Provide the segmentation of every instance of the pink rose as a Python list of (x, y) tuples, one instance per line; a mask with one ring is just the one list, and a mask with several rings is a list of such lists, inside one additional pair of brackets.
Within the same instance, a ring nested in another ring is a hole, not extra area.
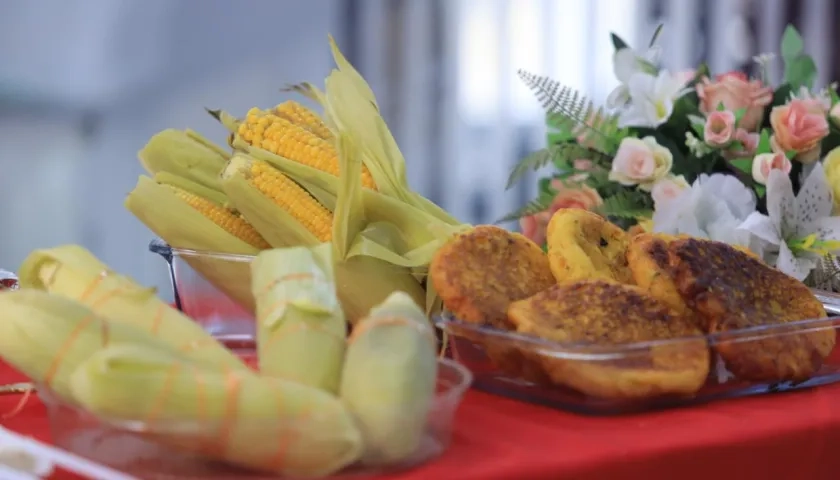
[(573, 163), (573, 169), (581, 171), (589, 171), (593, 169), (594, 165), (592, 161), (588, 159), (576, 159)]
[(713, 82), (708, 77), (704, 77), (695, 87), (700, 101), (700, 109), (705, 115), (717, 111), (719, 105), (723, 104), (725, 110), (734, 112), (740, 109), (746, 109), (739, 126), (749, 131), (755, 131), (759, 126), (763, 117), (765, 107), (772, 102), (773, 94), (772, 88), (764, 86), (760, 80), (748, 80), (745, 74), (738, 72), (731, 72), (717, 77)]
[(658, 208), (662, 205), (676, 198), (685, 190), (690, 187), (690, 186), (682, 175), (678, 176), (669, 176), (661, 180), (654, 184), (651, 191), (651, 195), (654, 201), (655, 207)]
[(784, 153), (764, 153), (756, 156), (753, 161), (752, 168), (752, 175), (754, 180), (760, 184), (765, 185), (770, 174), (771, 170), (780, 170), (789, 175), (793, 165)]
[(551, 213), (549, 211), (545, 211), (536, 214), (520, 218), (520, 227), (523, 235), (542, 247), (546, 241), (546, 232), (548, 223), (551, 217)]
[(829, 126), (826, 117), (821, 108), (817, 109), (812, 102), (793, 99), (788, 104), (772, 108), (770, 122), (774, 133), (771, 139), (771, 143), (775, 152), (780, 153), (795, 151), (797, 160), (803, 163), (812, 163), (818, 159), (820, 152), (820, 142), (829, 134)]
[(704, 128), (704, 141), (709, 145), (713, 147), (723, 147), (730, 143), (733, 139), (736, 131), (735, 124), (735, 114), (729, 111), (714, 111), (707, 116)]
[(520, 219), (520, 226), (522, 234), (539, 245), (543, 245), (546, 240), (546, 229), (552, 215), (558, 210), (568, 208), (577, 208), (591, 210), (604, 203), (598, 192), (590, 187), (569, 180), (565, 183), (560, 180), (554, 179), (551, 184), (552, 188), (557, 192), (548, 210), (524, 217)]
[(552, 214), (558, 210), (568, 208), (577, 208), (586, 210), (590, 210), (601, 205), (603, 201), (597, 191), (586, 185), (579, 185), (574, 188), (567, 188), (559, 192), (555, 197), (551, 205), (550, 210)]
[(760, 140), (760, 134), (747, 131), (741, 128), (737, 128), (733, 139), (742, 144), (736, 148), (731, 148), (723, 153), (723, 156), (728, 159), (751, 157), (754, 155)]

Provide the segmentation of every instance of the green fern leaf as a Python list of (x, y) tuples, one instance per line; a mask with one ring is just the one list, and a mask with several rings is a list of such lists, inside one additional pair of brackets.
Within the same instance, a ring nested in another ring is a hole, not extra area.
[(652, 209), (645, 200), (638, 193), (625, 190), (609, 197), (605, 198), (603, 204), (596, 209), (596, 212), (606, 217), (625, 218), (637, 218), (642, 217), (649, 218), (652, 214)]
[(590, 160), (596, 165), (611, 165), (612, 157), (596, 150), (574, 143), (563, 143), (565, 144), (554, 145), (530, 154), (515, 165), (510, 174), (507, 182), (506, 189), (510, 189), (513, 185), (530, 171), (535, 171), (552, 163), (556, 169), (566, 173), (573, 170), (574, 161), (580, 159)]
[(502, 217), (495, 222), (497, 224), (520, 219), (520, 218), (540, 213), (549, 209), (553, 198), (549, 195), (541, 195), (540, 198), (530, 202), (523, 207)]
[(598, 137), (605, 153), (613, 153), (623, 137), (627, 135), (626, 131), (618, 127), (618, 116), (609, 114), (601, 108), (595, 108), (593, 104), (577, 91), (545, 76), (540, 76), (520, 69), (518, 73), (523, 81), (535, 94), (540, 103), (549, 115), (560, 114), (575, 124), (584, 133), (592, 134)]

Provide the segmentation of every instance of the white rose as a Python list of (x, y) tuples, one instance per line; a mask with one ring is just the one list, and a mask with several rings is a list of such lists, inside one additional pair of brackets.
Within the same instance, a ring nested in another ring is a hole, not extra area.
[(650, 191), (655, 183), (665, 177), (671, 170), (673, 163), (673, 158), (670, 151), (657, 143), (654, 137), (649, 136), (642, 139), (629, 137), (622, 140), (612, 164), (609, 179), (627, 186), (637, 185), (642, 190)]
[(669, 175), (654, 184), (651, 190), (651, 195), (654, 201), (656, 207), (660, 206), (678, 197), (682, 192), (690, 187), (690, 186), (682, 175), (677, 176)]

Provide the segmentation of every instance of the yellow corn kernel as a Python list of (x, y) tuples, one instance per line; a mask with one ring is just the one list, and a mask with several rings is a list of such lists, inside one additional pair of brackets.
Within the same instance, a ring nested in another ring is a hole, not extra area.
[(250, 183), (263, 194), (288, 213), (322, 242), (327, 242), (331, 240), (332, 232), (333, 216), (332, 212), (323, 206), (303, 188), (281, 172), (263, 161), (255, 161), (251, 164), (250, 173)]
[(276, 106), (275, 110), (279, 116), (311, 132), (324, 140), (332, 140), (333, 137), (331, 132), (318, 115), (306, 107), (294, 101), (287, 101)]
[(271, 248), (264, 238), (246, 221), (239, 215), (231, 210), (204, 198), (178, 188), (172, 187), (173, 190), (179, 198), (220, 227), (232, 235), (253, 246), (259, 249), (266, 249)]
[[(244, 121), (239, 126), (237, 132), (242, 139), (253, 147), (262, 149), (290, 160), (338, 177), (339, 171), (338, 153), (334, 145), (330, 142), (278, 115), (271, 113), (254, 114), (250, 110)], [(363, 187), (376, 190), (376, 185), (367, 167), (363, 167), (361, 178)]]

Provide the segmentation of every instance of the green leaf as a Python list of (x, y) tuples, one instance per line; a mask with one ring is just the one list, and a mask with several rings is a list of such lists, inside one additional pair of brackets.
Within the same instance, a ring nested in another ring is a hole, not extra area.
[(506, 190), (510, 188), (530, 171), (537, 170), (551, 163), (554, 153), (553, 146), (545, 149), (539, 150), (527, 156), (516, 164), (510, 173), (506, 187)]
[(764, 197), (766, 192), (766, 187), (763, 185), (757, 184), (753, 187), (756, 193), (759, 198)]
[(752, 172), (752, 168), (753, 158), (736, 158), (738, 159), (733, 159), (729, 161), (730, 164), (739, 170), (743, 172), (751, 174)]
[(840, 96), (834, 88), (828, 88), (829, 93), (831, 100), (831, 102), (832, 106), (836, 105), (840, 100)]
[(588, 159), (597, 164), (611, 161), (612, 157), (575, 143), (563, 143), (558, 145), (553, 145), (530, 154), (515, 165), (509, 176), (506, 189), (510, 189), (514, 185), (529, 172), (537, 170), (551, 164), (558, 170), (564, 172), (572, 170), (573, 161), (577, 159)]
[(768, 129), (762, 129), (760, 137), (755, 153), (755, 155), (766, 153), (771, 153), (772, 150), (770, 140), (770, 134)]
[(782, 57), (786, 62), (791, 60), (800, 55), (804, 49), (804, 43), (802, 37), (793, 25), (788, 25), (783, 33), (781, 45), (781, 53)]
[(612, 43), (616, 51), (626, 48), (630, 48), (628, 44), (622, 39), (617, 35), (614, 33), (610, 33)]
[(778, 87), (774, 93), (773, 97), (772, 106), (778, 106), (787, 104), (793, 90), (789, 84), (785, 83)]
[(649, 43), (649, 48), (654, 46), (663, 29), (664, 25), (665, 24), (659, 24), (653, 34), (651, 39)]
[(791, 88), (795, 90), (802, 86), (804, 86), (811, 90), (817, 75), (817, 67), (813, 58), (807, 55), (801, 55), (785, 63), (785, 81), (790, 84)]
[(723, 102), (720, 102), (716, 108), (717, 111), (726, 111), (726, 108)]
[(605, 198), (603, 204), (596, 209), (596, 212), (604, 216), (620, 218), (627, 218), (650, 217), (652, 214), (652, 209), (642, 201), (638, 191), (623, 190), (615, 195)]
[(790, 160), (794, 159), (794, 158), (797, 154), (798, 153), (794, 150), (790, 150), (785, 152), (785, 156)]
[(734, 112), (736, 121), (736, 125), (738, 125), (745, 114), (747, 110), (746, 108), (741, 108), (739, 109), (738, 109)]
[(540, 213), (546, 210), (550, 207), (551, 201), (550, 199), (547, 203), (541, 198), (530, 202), (523, 207), (502, 217), (495, 222), (496, 224), (503, 223), (515, 220), (519, 220), (520, 218)]

